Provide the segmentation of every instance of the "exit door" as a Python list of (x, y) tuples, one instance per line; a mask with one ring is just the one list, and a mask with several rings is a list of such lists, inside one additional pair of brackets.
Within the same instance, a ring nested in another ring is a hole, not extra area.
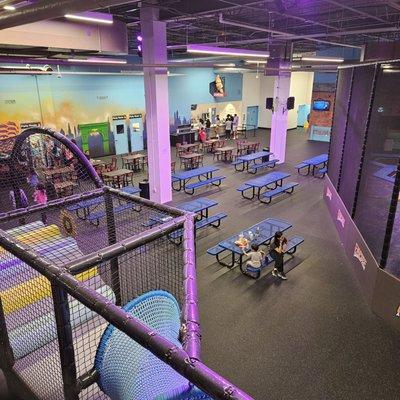
[(247, 106), (246, 125), (249, 125), (245, 128), (249, 129), (258, 128), (258, 106), (249, 106), (248, 108)]
[(115, 150), (117, 155), (127, 153), (129, 152), (128, 133), (126, 122), (126, 120), (121, 118), (122, 119), (117, 119), (112, 121), (112, 127), (114, 135)]
[(131, 147), (132, 151), (142, 151), (144, 148), (143, 131), (143, 127), (142, 114), (130, 114), (129, 119), (130, 117), (130, 123), (131, 143)]

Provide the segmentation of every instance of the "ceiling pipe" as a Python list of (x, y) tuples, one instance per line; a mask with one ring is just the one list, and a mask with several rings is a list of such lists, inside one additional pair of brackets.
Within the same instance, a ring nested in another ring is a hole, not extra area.
[[(62, 17), (68, 13), (75, 13), (94, 10), (128, 3), (127, 1), (119, 0), (66, 0), (46, 1), (40, 0), (27, 7), (21, 8), (12, 13), (0, 14), (0, 30), (35, 22)], [(130, 3), (136, 3), (141, 0), (131, 0)]]
[(373, 19), (384, 23), (393, 25), (393, 23), (387, 20), (362, 11), (347, 5), (341, 3), (334, 0), (324, 0), (325, 2), (350, 11), (362, 16), (366, 18)]
[[(222, 24), (239, 27), (245, 28), (251, 30), (261, 31), (277, 35), (278, 36), (273, 37), (274, 40), (279, 39), (284, 39), (282, 40), (288, 39), (295, 40), (304, 39), (310, 41), (328, 44), (338, 46), (345, 47), (356, 48), (360, 49), (362, 47), (360, 46), (351, 45), (337, 42), (328, 41), (320, 39), (316, 39), (313, 35), (303, 35), (301, 36), (289, 33), (268, 28), (264, 28), (257, 26), (252, 25), (224, 19), (221, 13), (219, 16), (219, 22)], [(322, 37), (328, 35), (322, 34)]]

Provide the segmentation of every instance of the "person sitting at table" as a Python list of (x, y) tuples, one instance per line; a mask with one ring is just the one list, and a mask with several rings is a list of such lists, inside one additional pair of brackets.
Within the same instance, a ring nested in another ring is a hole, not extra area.
[(249, 256), (250, 260), (246, 263), (247, 267), (258, 268), (258, 270), (261, 266), (261, 262), (265, 254), (264, 252), (259, 250), (259, 246), (256, 244), (252, 244), (251, 247), (251, 251), (247, 253), (245, 249), (243, 251), (244, 255)]
[(277, 276), (283, 280), (287, 280), (286, 276), (283, 269), (283, 259), (286, 248), (287, 240), (281, 231), (277, 231), (275, 234), (270, 246), (270, 252), (271, 258), (275, 261), (275, 265), (271, 275)]

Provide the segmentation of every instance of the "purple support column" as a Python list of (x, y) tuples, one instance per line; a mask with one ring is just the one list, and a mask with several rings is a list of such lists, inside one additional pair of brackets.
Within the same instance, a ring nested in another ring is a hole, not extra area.
[[(172, 200), (171, 176), (171, 170), (170, 166), (171, 160), (169, 125), (168, 82), (167, 68), (161, 67), (143, 67), (144, 75), (146, 114), (148, 161), (149, 165), (150, 196), (151, 200), (160, 203), (165, 203)], [(143, 40), (142, 52), (143, 54), (143, 64), (150, 65), (167, 63), (166, 31), (166, 23), (158, 21), (159, 14), (157, 9), (153, 7), (141, 7), (141, 32)]]
[(274, 158), (279, 159), (279, 164), (285, 162), (286, 142), (288, 116), (288, 112), (286, 108), (286, 103), (289, 96), (291, 75), (289, 65), (281, 62), (279, 65), (280, 69), (275, 79), (274, 88), (274, 111), (272, 116), (271, 125), (270, 150), (274, 154)]

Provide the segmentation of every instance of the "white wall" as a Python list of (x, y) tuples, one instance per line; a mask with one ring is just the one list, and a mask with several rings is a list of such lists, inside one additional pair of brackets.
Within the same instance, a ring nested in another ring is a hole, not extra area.
[(289, 111), (288, 118), (288, 129), (292, 129), (297, 127), (297, 114), (298, 106), (301, 105), (306, 104), (310, 105), (311, 103), (312, 92), (314, 77), (314, 72), (293, 72), (291, 75), (290, 96), (295, 96), (295, 104), (294, 109)]
[[(253, 73), (243, 73), (242, 103), (242, 113), (240, 114), (240, 123), (243, 123), (243, 115), (246, 115), (248, 106), (259, 106), (259, 115), (258, 124), (260, 128), (271, 128), (271, 123), (272, 111), (265, 108), (266, 97), (274, 97), (274, 89), (275, 77), (266, 76), (259, 74), (257, 79), (257, 74)], [(288, 129), (292, 129), (297, 127), (297, 110), (299, 105), (306, 104), (311, 104), (312, 91), (314, 76), (314, 72), (294, 72), (291, 76), (290, 96), (295, 96), (295, 105), (294, 109), (289, 111), (288, 118)]]
[(270, 128), (271, 126), (272, 111), (266, 109), (266, 97), (274, 97), (274, 89), (275, 77), (267, 76), (260, 76), (259, 79), (260, 83), (259, 104), (259, 118), (258, 123), (260, 128)]

